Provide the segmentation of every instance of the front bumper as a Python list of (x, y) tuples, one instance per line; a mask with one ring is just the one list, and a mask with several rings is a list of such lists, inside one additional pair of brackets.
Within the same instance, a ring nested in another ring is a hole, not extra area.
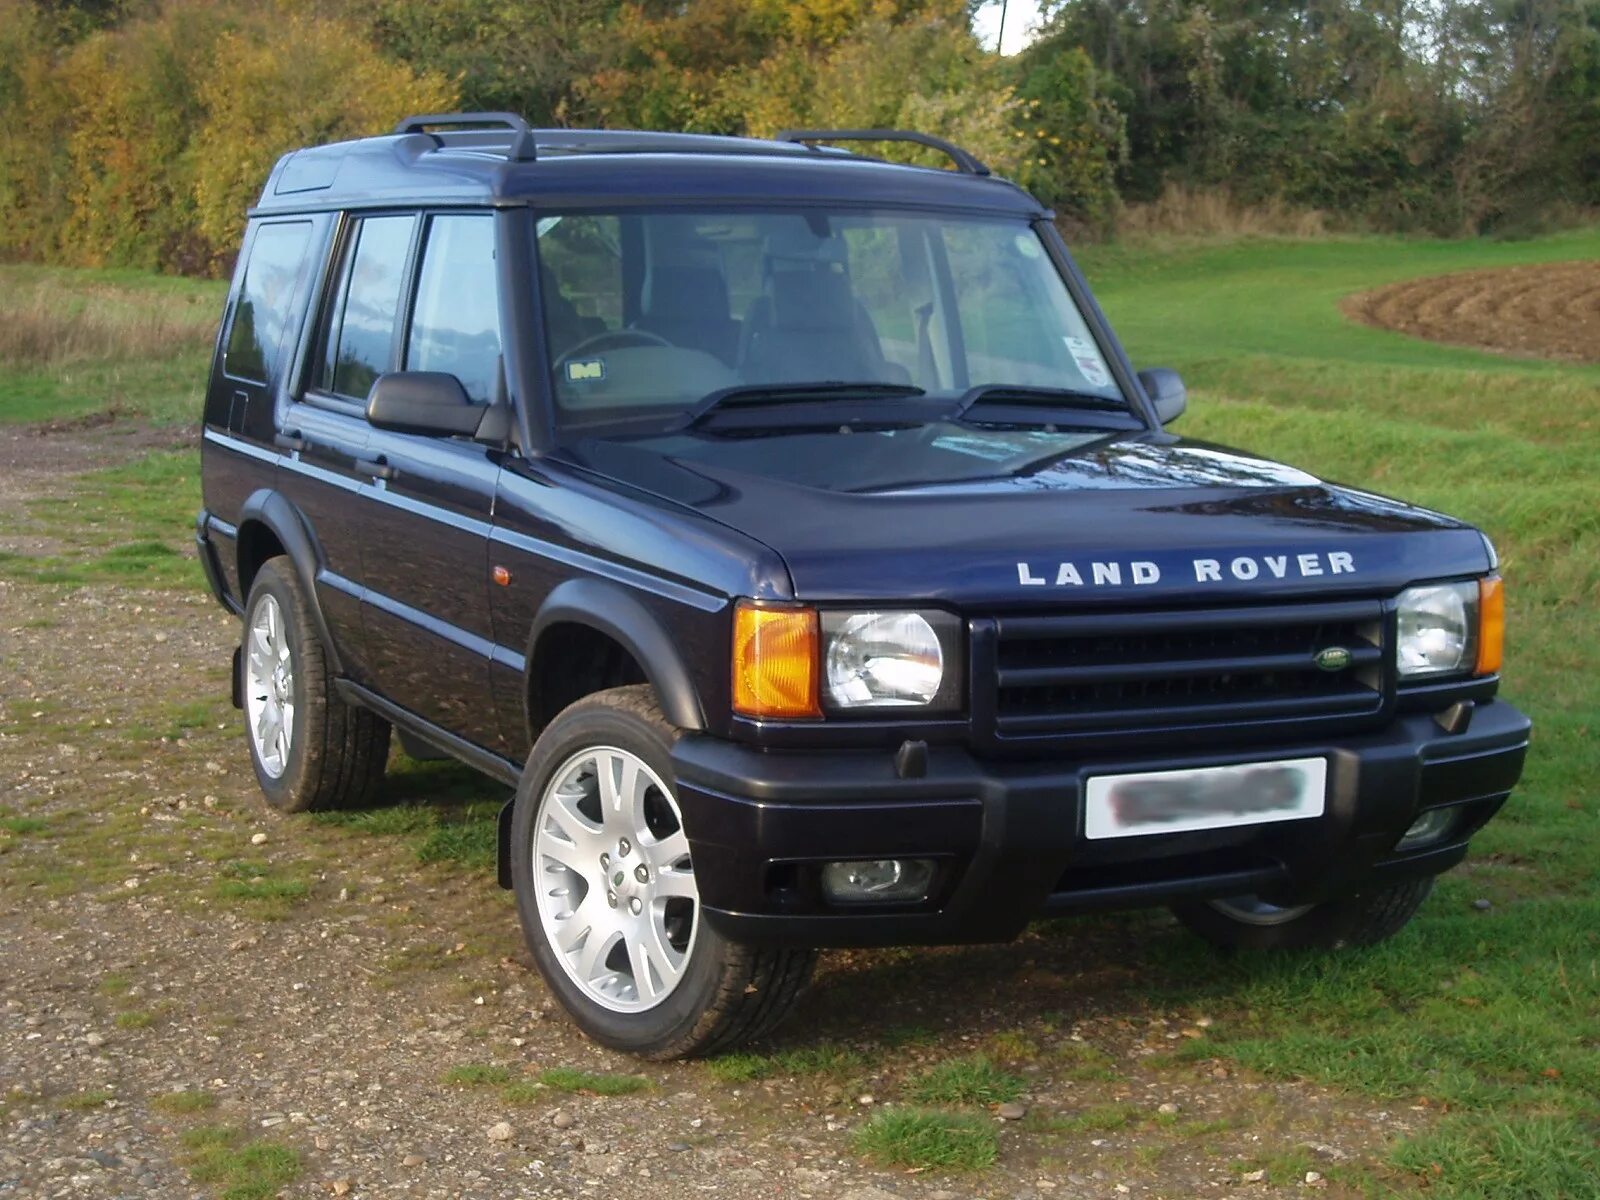
[[(930, 747), (925, 776), (901, 779), (888, 752), (766, 752), (710, 737), (685, 736), (674, 751), (674, 767), (705, 917), (720, 933), (742, 942), (838, 946), (977, 943), (1010, 940), (1037, 916), (1255, 893), (1281, 903), (1301, 903), (1449, 869), (1465, 856), (1468, 839), (1497, 811), (1520, 776), (1531, 726), (1525, 715), (1501, 701), (1456, 706), (1449, 715), (1405, 714), (1379, 733), (1307, 743), (1057, 762), (979, 761), (960, 748)], [(1329, 759), (1327, 809), (1322, 817), (1273, 825), (1093, 841), (1084, 838), (1082, 794), (1090, 776), (1315, 756)], [(936, 859), (938, 875), (929, 900), (916, 905), (843, 907), (827, 903), (816, 884), (819, 863), (831, 860), (908, 857)], [(1404, 854), (1394, 845), (1423, 810), (1457, 805), (1461, 812), (1445, 840)]]

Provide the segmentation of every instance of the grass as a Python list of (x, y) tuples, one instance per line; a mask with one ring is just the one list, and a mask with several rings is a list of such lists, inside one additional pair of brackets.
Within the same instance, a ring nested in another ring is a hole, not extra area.
[(48, 832), (49, 828), (48, 822), (39, 818), (11, 817), (0, 818), (0, 831), (17, 837), (42, 835)]
[[(1535, 742), (1522, 784), (1502, 814), (1476, 840), (1468, 868), (1446, 875), (1410, 930), (1383, 947), (1331, 956), (1213, 958), (1185, 939), (1160, 940), (1151, 950), (1165, 977), (1156, 1002), (1225, 1014), (1204, 1047), (1276, 1078), (1304, 1077), (1388, 1100), (1422, 1102), (1454, 1114), (1444, 1126), (1396, 1149), (1396, 1164), (1422, 1165), (1435, 1196), (1559, 1195), (1562, 1181), (1592, 1169), (1600, 1111), (1600, 907), (1594, 866), (1595, 776), (1600, 770), (1600, 631), (1592, 617), (1600, 592), (1600, 368), (1531, 362), (1429, 343), (1347, 322), (1337, 310), (1342, 295), (1403, 278), (1505, 264), (1600, 257), (1600, 231), (1588, 230), (1521, 243), (1425, 242), (1379, 239), (1096, 247), (1081, 257), (1135, 362), (1177, 366), (1191, 386), (1192, 407), (1178, 427), (1187, 435), (1238, 446), (1461, 516), (1485, 528), (1499, 548), (1509, 596), (1507, 695), (1535, 718)], [(1495, 902), (1488, 913), (1472, 909), (1479, 896)]]
[(1001, 1070), (986, 1057), (980, 1055), (944, 1061), (913, 1081), (909, 1093), (915, 1100), (927, 1104), (960, 1105), (993, 1105), (1015, 1100), (1024, 1091), (1025, 1083), (1020, 1077)]
[(212, 895), (218, 901), (239, 906), (249, 914), (265, 920), (280, 920), (287, 916), (292, 907), (308, 897), (310, 889), (307, 881), (281, 873), (270, 865), (253, 862), (234, 862), (224, 866), (212, 889)]
[(507, 1068), (495, 1065), (475, 1064), (464, 1064), (450, 1069), (444, 1074), (442, 1082), (450, 1086), (477, 1088), (503, 1085), (511, 1081), (513, 1073)]
[[(190, 589), (203, 586), (200, 567), (190, 551), (194, 515), (200, 506), (197, 454), (193, 451), (161, 451), (132, 462), (72, 478), (67, 496), (30, 503), (26, 518), (30, 531), (60, 541), (60, 551), (37, 555), (0, 552), (0, 575), (25, 582), (73, 587), (102, 582), (145, 587)], [(4, 406), (4, 376), (0, 373), (0, 406)]]
[(192, 1115), (207, 1111), (215, 1107), (218, 1102), (214, 1094), (198, 1089), (188, 1089), (166, 1094), (153, 1098), (150, 1105), (160, 1111), (175, 1115)]
[(61, 1107), (66, 1110), (73, 1111), (88, 1111), (102, 1107), (114, 1099), (113, 1093), (102, 1090), (90, 1090), (73, 1094), (61, 1100)]
[(998, 1154), (998, 1138), (991, 1121), (971, 1114), (914, 1108), (881, 1109), (856, 1131), (853, 1141), (857, 1153), (881, 1166), (952, 1172), (977, 1170), (992, 1165)]
[(281, 1143), (249, 1140), (241, 1130), (227, 1126), (201, 1126), (184, 1132), (180, 1139), (187, 1152), (185, 1162), (192, 1177), (197, 1183), (217, 1186), (221, 1200), (266, 1200), (277, 1195), (297, 1179), (301, 1171), (301, 1162), (297, 1152)]
[(1586, 1126), (1569, 1117), (1536, 1114), (1502, 1120), (1482, 1113), (1447, 1117), (1437, 1127), (1403, 1145), (1395, 1155), (1396, 1165), (1413, 1172), (1421, 1187), (1448, 1179), (1451, 1195), (1464, 1200), (1494, 1200), (1515, 1195), (1521, 1200), (1556, 1200), (1600, 1194), (1600, 1142), (1592, 1125)]
[(861, 1052), (833, 1043), (824, 1042), (811, 1045), (803, 1045), (768, 1054), (741, 1052), (722, 1055), (706, 1062), (706, 1069), (716, 1078), (726, 1083), (743, 1083), (779, 1075), (801, 1076), (818, 1075), (845, 1076), (863, 1069), (868, 1061)]
[(599, 1073), (566, 1068), (550, 1068), (540, 1072), (536, 1080), (547, 1088), (560, 1092), (592, 1094), (598, 1096), (615, 1096), (631, 1094), (650, 1089), (653, 1085), (649, 1079), (636, 1075)]
[(194, 422), (199, 411), (210, 349), (225, 297), (225, 284), (177, 279), (129, 271), (77, 271), (15, 265), (0, 267), (0, 374), (6, 383), (0, 394), (0, 422), (64, 421), (94, 413), (113, 403), (126, 414), (164, 422)]
[(455, 762), (413, 760), (403, 756), (391, 767), (385, 790), (385, 807), (369, 809), (339, 810), (315, 814), (317, 822), (365, 834), (400, 838), (412, 844), (418, 862), (460, 866), (486, 875), (496, 869), (498, 813), (505, 800), (504, 790)]
[(531, 1079), (517, 1078), (510, 1068), (488, 1064), (463, 1064), (445, 1071), (441, 1081), (448, 1086), (476, 1089), (498, 1089), (503, 1100), (511, 1104), (535, 1103), (555, 1092), (611, 1097), (633, 1094), (651, 1089), (654, 1085), (649, 1079), (636, 1075), (593, 1072), (567, 1068), (544, 1069)]
[(1055, 1133), (1074, 1134), (1092, 1134), (1113, 1132), (1130, 1127), (1141, 1119), (1143, 1112), (1138, 1106), (1124, 1103), (1096, 1104), (1072, 1114), (1048, 1116), (1030, 1114), (1026, 1119), (1029, 1124)]

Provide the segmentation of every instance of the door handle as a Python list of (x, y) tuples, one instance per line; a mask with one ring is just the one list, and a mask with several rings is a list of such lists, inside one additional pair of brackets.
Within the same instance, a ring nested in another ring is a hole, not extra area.
[(298, 430), (286, 430), (273, 436), (274, 445), (284, 450), (292, 452), (299, 452), (304, 450), (306, 443)]
[(373, 459), (356, 459), (353, 465), (356, 471), (376, 479), (392, 480), (399, 474), (398, 470), (389, 464), (384, 456), (379, 456)]

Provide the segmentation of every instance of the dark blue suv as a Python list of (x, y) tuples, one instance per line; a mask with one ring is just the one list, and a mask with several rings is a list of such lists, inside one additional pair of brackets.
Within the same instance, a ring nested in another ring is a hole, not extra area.
[[(763, 1033), (792, 1005), (820, 947), (1008, 940), (1038, 915), (1162, 904), (1219, 946), (1327, 946), (1378, 941), (1401, 928), (1519, 778), (1530, 722), (1496, 696), (1504, 609), (1494, 550), (1479, 531), (1447, 517), (1167, 431), (1186, 401), (1172, 371), (1134, 372), (1042, 206), (953, 145), (896, 130), (798, 131), (770, 141), (624, 132), (538, 131), (503, 113), (407, 119), (392, 135), (293, 152), (279, 162), (249, 219), (206, 397), (199, 547), (215, 595), (243, 619), (233, 683), (261, 790), (283, 812), (369, 803), (382, 780), (392, 729), (413, 754), (448, 754), (517, 789), (500, 820), (501, 867), (543, 978), (585, 1031), (606, 1044), (657, 1057), (709, 1053)], [(844, 141), (912, 141), (956, 169), (894, 165), (838, 149)]]

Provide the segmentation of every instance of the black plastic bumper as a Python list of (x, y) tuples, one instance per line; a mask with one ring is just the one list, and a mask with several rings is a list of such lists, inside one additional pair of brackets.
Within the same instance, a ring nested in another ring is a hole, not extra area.
[[(930, 747), (925, 776), (900, 779), (887, 752), (766, 752), (708, 737), (684, 737), (674, 753), (676, 775), (706, 917), (719, 931), (739, 941), (835, 946), (972, 943), (1009, 940), (1036, 916), (1254, 893), (1282, 902), (1306, 902), (1401, 878), (1440, 873), (1462, 860), (1469, 839), (1499, 808), (1520, 775), (1531, 728), (1526, 716), (1503, 702), (1488, 702), (1456, 712), (1450, 722), (1425, 714), (1402, 715), (1381, 732), (1328, 742), (1060, 762), (981, 762), (962, 749)], [(1329, 759), (1326, 811), (1322, 817), (1270, 825), (1092, 841), (1083, 837), (1083, 789), (1090, 776), (1315, 756)], [(829, 905), (817, 883), (823, 861), (908, 857), (934, 858), (939, 869), (928, 901), (895, 907)], [(1394, 845), (1423, 809), (1458, 805), (1459, 815), (1444, 841), (1400, 855)]]

